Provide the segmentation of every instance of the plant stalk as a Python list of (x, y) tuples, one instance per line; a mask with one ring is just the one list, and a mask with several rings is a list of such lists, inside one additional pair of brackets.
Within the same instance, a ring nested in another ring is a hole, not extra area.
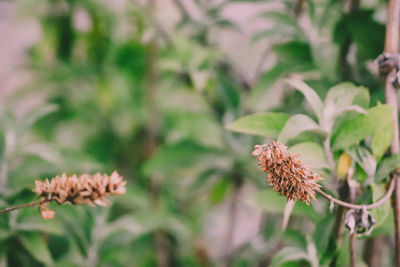
[[(385, 52), (393, 54), (398, 52), (399, 39), (400, 5), (400, 0), (389, 0), (388, 13), (385, 40)], [(393, 70), (387, 76), (385, 80), (385, 95), (386, 103), (392, 106), (394, 108), (392, 118), (394, 129), (394, 137), (390, 149), (390, 153), (393, 155), (399, 153), (399, 133), (398, 116), (397, 93), (391, 81), (394, 74), (395, 75), (395, 70)], [(398, 172), (396, 171), (392, 176), (392, 178), (395, 182), (395, 187), (392, 205), (393, 206), (395, 223), (395, 245), (397, 266), (400, 267), (400, 184)]]
[[(347, 178), (347, 183), (349, 191), (349, 199), (350, 203), (354, 203), (356, 196), (356, 190), (352, 176), (354, 172), (353, 168), (352, 167), (348, 169)], [(356, 267), (356, 242), (355, 235), (353, 232), (349, 237), (349, 242), (350, 262), (350, 266), (352, 267)]]
[(28, 203), (22, 204), (6, 208), (2, 210), (0, 210), (0, 214), (11, 212), (11, 211), (27, 207), (31, 207), (42, 204), (43, 203), (49, 201), (45, 199), (42, 199), (44, 200)]
[(235, 175), (234, 173), (235, 179), (234, 186), (234, 190), (231, 202), (229, 208), (229, 222), (225, 238), (225, 248), (223, 254), (223, 267), (227, 267), (232, 265), (233, 243), (237, 218), (237, 209), (240, 193), (240, 192), (242, 185), (242, 177), (239, 176), (241, 175)]
[(389, 185), (389, 187), (384, 196), (376, 202), (366, 205), (353, 204), (337, 199), (321, 190), (322, 189), (317, 189), (316, 191), (322, 195), (324, 197), (340, 206), (351, 209), (363, 209), (361, 208), (372, 209), (378, 207), (388, 201), (392, 194), (394, 190), (395, 186), (395, 181), (392, 179)]

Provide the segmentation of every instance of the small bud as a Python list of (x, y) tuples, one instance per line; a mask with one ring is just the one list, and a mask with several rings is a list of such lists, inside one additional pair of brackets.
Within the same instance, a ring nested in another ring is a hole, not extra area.
[(334, 203), (331, 199), (330, 203), (329, 208), (330, 213), (333, 213), (334, 207)]

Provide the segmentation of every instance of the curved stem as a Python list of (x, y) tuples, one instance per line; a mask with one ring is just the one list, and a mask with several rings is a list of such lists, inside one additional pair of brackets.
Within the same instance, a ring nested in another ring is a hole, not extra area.
[(388, 189), (384, 196), (376, 202), (366, 205), (362, 205), (354, 204), (342, 201), (338, 199), (337, 199), (321, 190), (322, 189), (317, 189), (316, 191), (329, 200), (332, 201), (338, 205), (351, 209), (363, 209), (361, 208), (371, 209), (375, 208), (381, 205), (387, 201), (391, 196), (394, 190), (395, 185), (395, 181), (393, 178), (391, 181)]
[(49, 200), (45, 199), (42, 199), (44, 200), (28, 203), (22, 204), (6, 208), (7, 209), (0, 210), (0, 214), (6, 213), (14, 210), (27, 207), (31, 207), (42, 204), (43, 203)]

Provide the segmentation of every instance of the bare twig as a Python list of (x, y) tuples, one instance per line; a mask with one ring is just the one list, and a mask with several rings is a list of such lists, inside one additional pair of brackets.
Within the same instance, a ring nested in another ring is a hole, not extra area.
[(11, 212), (11, 211), (27, 207), (31, 207), (42, 204), (43, 203), (49, 201), (46, 199), (42, 199), (44, 200), (28, 203), (22, 204), (6, 208), (7, 209), (0, 210), (0, 214)]
[(235, 177), (234, 190), (232, 198), (229, 209), (229, 215), (228, 213), (229, 219), (228, 223), (229, 222), (225, 238), (224, 246), (223, 259), (223, 266), (227, 267), (232, 265), (232, 260), (233, 244), (235, 229), (237, 218), (237, 209), (242, 182), (242, 178), (235, 174), (233, 175), (237, 177)]
[[(386, 28), (385, 45), (385, 52), (394, 54), (398, 52), (399, 39), (400, 5), (400, 0), (390, 0), (388, 8), (388, 15)], [(393, 76), (395, 75), (394, 70), (385, 78), (385, 95), (386, 103), (394, 107), (392, 118), (394, 129), (394, 136), (390, 150), (391, 154), (399, 154), (399, 133), (398, 116), (397, 93), (391, 81)], [(395, 189), (393, 201), (394, 216), (395, 222), (395, 237), (397, 266), (400, 267), (400, 184), (398, 172), (394, 172), (391, 183), (395, 182)]]

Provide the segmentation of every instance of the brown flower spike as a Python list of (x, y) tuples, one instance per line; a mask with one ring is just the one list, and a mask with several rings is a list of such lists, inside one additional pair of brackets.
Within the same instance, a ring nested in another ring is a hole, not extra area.
[(65, 173), (50, 180), (41, 181), (37, 180), (35, 182), (36, 187), (34, 191), (38, 197), (43, 197), (43, 202), (39, 208), (43, 219), (52, 219), (54, 216), (54, 212), (46, 206), (49, 202), (54, 201), (60, 204), (68, 203), (75, 204), (87, 204), (91, 205), (96, 204), (102, 206), (109, 204), (107, 198), (111, 195), (117, 195), (124, 194), (126, 190), (125, 187), (126, 183), (120, 175), (115, 170), (111, 176), (103, 175), (97, 173), (93, 176), (86, 174), (79, 176), (74, 175), (68, 177)]
[(268, 144), (256, 145), (252, 155), (257, 157), (259, 164), (264, 172), (268, 172), (267, 177), (267, 181), (272, 185), (274, 190), (280, 194), (286, 196), (287, 200), (295, 200), (299, 199), (309, 204), (311, 198), (315, 199), (316, 194), (315, 190), (321, 186), (315, 183), (323, 178), (320, 175), (315, 173), (307, 166), (298, 159), (297, 156), (288, 152), (286, 146), (279, 142), (272, 141)]

